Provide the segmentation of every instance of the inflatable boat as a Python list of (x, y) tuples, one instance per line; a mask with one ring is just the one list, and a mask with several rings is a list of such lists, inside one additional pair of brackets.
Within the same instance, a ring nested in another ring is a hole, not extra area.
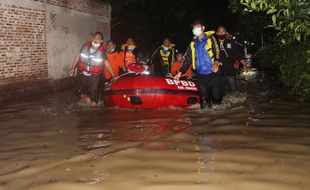
[(195, 81), (187, 78), (180, 80), (175, 80), (170, 76), (165, 77), (161, 76), (152, 76), (148, 70), (148, 66), (136, 64), (132, 64), (127, 67), (129, 72), (125, 74), (119, 78), (117, 80), (107, 84), (105, 87), (105, 92), (103, 98), (106, 106), (112, 107), (127, 108), (147, 109), (158, 108), (177, 107), (184, 108), (189, 107), (197, 103), (199, 99), (198, 87)]
[(186, 79), (182, 80), (175, 80), (172, 78), (168, 78), (160, 76), (136, 75), (128, 75), (121, 77), (114, 82), (106, 86), (105, 90), (104, 101), (106, 106), (114, 107), (127, 108), (150, 109), (155, 108), (159, 108), (176, 107), (185, 108), (197, 103), (198, 103), (199, 98), (197, 85), (194, 81)]

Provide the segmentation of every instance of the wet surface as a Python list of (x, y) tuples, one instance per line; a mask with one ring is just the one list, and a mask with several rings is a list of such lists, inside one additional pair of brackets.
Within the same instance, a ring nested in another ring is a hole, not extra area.
[(76, 97), (69, 92), (24, 101), (0, 107), (0, 189), (64, 189), (68, 190), (91, 189), (127, 189), (131, 190), (146, 189), (181, 189), (240, 190), (308, 190), (310, 186), (310, 111), (309, 104), (295, 102), (281, 91), (269, 86), (262, 82), (243, 84), (243, 90), (239, 93), (232, 94), (226, 97), (223, 105), (217, 106), (211, 111), (169, 109), (159, 110), (126, 110), (106, 108), (86, 108), (78, 104)]

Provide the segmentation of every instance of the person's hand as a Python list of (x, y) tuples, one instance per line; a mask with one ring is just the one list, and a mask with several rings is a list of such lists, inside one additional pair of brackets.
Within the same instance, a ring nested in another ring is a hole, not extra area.
[(247, 62), (244, 60), (240, 60), (240, 61), (243, 66), (243, 72), (247, 73), (249, 69), (247, 65)]
[(114, 82), (120, 77), (116, 77), (114, 75), (110, 81), (110, 82)]
[(246, 74), (248, 72), (248, 68), (246, 64), (244, 64), (243, 66), (243, 70)]
[(68, 73), (69, 76), (72, 77), (73, 77), (75, 73), (75, 69), (73, 68), (71, 68)]
[(212, 70), (214, 73), (218, 72), (219, 68), (219, 64), (218, 61), (215, 61), (213, 65), (212, 66)]
[(179, 80), (182, 74), (183, 73), (179, 72), (173, 77), (175, 80)]

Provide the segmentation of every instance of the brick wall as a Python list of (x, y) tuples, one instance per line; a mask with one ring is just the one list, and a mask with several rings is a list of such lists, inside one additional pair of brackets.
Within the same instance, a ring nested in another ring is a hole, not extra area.
[(45, 79), (47, 78), (47, 58), (46, 35), (46, 14), (44, 11), (15, 6), (0, 4), (0, 77), (0, 84), (11, 82), (14, 82), (22, 80)]
[(36, 1), (62, 7), (70, 9), (88, 13), (95, 14), (93, 15), (105, 16), (109, 14), (109, 10), (108, 12), (109, 7), (108, 4), (103, 3), (103, 0), (34, 0), (32, 1)]
[[(53, 15), (56, 9), (50, 7), (57, 7), (64, 9), (62, 14), (68, 13), (67, 19), (74, 18), (78, 12), (84, 13), (77, 16), (84, 16), (83, 24), (81, 22), (82, 31), (72, 31), (75, 26), (71, 26), (71, 31), (66, 31), (76, 45), (70, 46), (79, 49), (79, 44), (92, 32), (97, 29), (101, 31), (109, 36), (109, 17), (110, 12), (108, 4), (97, 0), (2, 0), (0, 2), (0, 86), (18, 82), (46, 80), (55, 77), (50, 75), (50, 71), (51, 65), (61, 66), (60, 71), (65, 72), (65, 67), (61, 65), (68, 64), (71, 60), (60, 64), (59, 60), (50, 62), (50, 57), (53, 57), (56, 51), (50, 48), (51, 44), (57, 36), (54, 36), (60, 34), (59, 40), (66, 32), (62, 30), (75, 21), (66, 20), (55, 29), (51, 28), (55, 33), (51, 33), (51, 29), (48, 30), (50, 15)], [(98, 19), (95, 23), (92, 31), (85, 31), (89, 28), (82, 25), (87, 23), (87, 19), (94, 18), (84, 14), (90, 14)], [(58, 19), (62, 19), (59, 12), (56, 11), (55, 15), (59, 13)], [(67, 51), (74, 52), (71, 49)], [(72, 11), (76, 12), (73, 15)], [(47, 38), (51, 36), (54, 38)], [(0, 90), (0, 97), (2, 92)], [(66, 54), (67, 57), (71, 57)]]
[(106, 35), (108, 34), (109, 36), (110, 32), (110, 24), (108, 23), (101, 22), (97, 22), (96, 32), (97, 31), (99, 31)]

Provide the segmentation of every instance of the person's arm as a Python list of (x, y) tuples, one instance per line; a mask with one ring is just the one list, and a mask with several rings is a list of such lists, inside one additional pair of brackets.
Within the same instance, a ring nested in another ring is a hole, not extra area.
[(244, 59), (240, 59), (242, 60), (239, 60), (242, 65), (243, 65), (243, 71), (247, 73), (248, 72), (248, 68), (247, 63)]
[(247, 63), (246, 63), (244, 55), (243, 56), (242, 51), (238, 45), (232, 42), (232, 44), (233, 56), (243, 65), (243, 69), (245, 72), (249, 72), (248, 71)]
[(119, 65), (123, 72), (124, 72), (125, 74), (126, 70), (124, 59), (121, 53), (117, 53), (118, 57), (118, 59)]
[(108, 59), (106, 52), (102, 52), (102, 57), (103, 61), (102, 65), (103, 63), (104, 67), (108, 69), (108, 70), (111, 74), (114, 79), (115, 77), (115, 75), (111, 65)]
[(212, 70), (213, 72), (217, 72), (219, 69), (219, 62), (220, 54), (220, 50), (218, 46), (218, 44), (214, 36), (211, 36), (212, 45), (212, 49), (214, 57), (214, 62), (212, 66)]
[(72, 77), (74, 76), (76, 68), (77, 68), (77, 64), (78, 64), (80, 58), (80, 54), (78, 53), (77, 53), (73, 62), (73, 63), (70, 68), (68, 72), (69, 76)]
[(104, 65), (108, 70), (111, 74), (113, 79), (114, 77), (115, 79), (115, 75), (111, 65), (109, 61), (108, 60), (107, 58), (103, 63)]
[(179, 72), (175, 75), (174, 79), (179, 80), (179, 79), (182, 75), (183, 74), (188, 70), (192, 63), (192, 54), (191, 49), (189, 46), (185, 54), (185, 59), (183, 64)]
[(121, 68), (124, 74), (125, 72), (126, 74), (126, 69), (125, 65), (122, 65)]

